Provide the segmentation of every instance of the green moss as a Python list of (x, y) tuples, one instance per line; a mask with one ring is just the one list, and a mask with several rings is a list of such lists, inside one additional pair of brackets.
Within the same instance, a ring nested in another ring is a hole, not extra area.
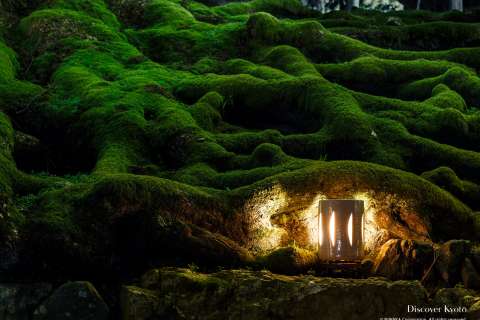
[(171, 25), (194, 23), (195, 19), (191, 13), (181, 5), (180, 1), (153, 0), (146, 4), (144, 14), (144, 18), (147, 24), (173, 24)]
[(449, 70), (459, 65), (443, 61), (416, 60), (410, 61), (383, 59), (370, 56), (364, 56), (349, 62), (333, 64), (321, 64), (315, 65), (318, 71), (329, 80), (340, 83), (353, 89), (364, 91), (375, 94), (381, 90), (386, 94), (394, 96), (397, 94), (398, 86), (407, 83), (413, 82), (417, 80), (438, 76), (443, 74)]
[(2, 67), (0, 75), (0, 79), (3, 81), (13, 80), (16, 73), (16, 69), (18, 68), (18, 64), (15, 58), (14, 52), (3, 43), (3, 41), (0, 41), (0, 63)]
[(270, 66), (283, 71), (289, 74), (297, 76), (311, 76), (320, 77), (317, 71), (313, 66), (298, 49), (290, 46), (282, 45), (283, 46), (278, 46), (268, 49), (261, 53), (264, 55), (261, 59)]
[(250, 37), (262, 41), (269, 43), (274, 42), (279, 40), (279, 20), (273, 16), (267, 13), (262, 12), (251, 15), (247, 23), (247, 29)]
[(480, 85), (480, 79), (474, 74), (462, 68), (454, 67), (443, 74), (436, 77), (430, 77), (407, 84), (400, 90), (400, 96), (407, 99), (425, 99), (430, 97), (432, 90), (439, 84), (445, 84), (453, 90), (459, 93), (464, 98), (468, 105), (475, 106), (479, 104), (480, 102), (477, 91)]
[(218, 73), (220, 68), (218, 61), (216, 59), (208, 58), (200, 58), (192, 67), (192, 71), (198, 74), (213, 73)]
[(105, 3), (105, 1), (101, 0), (62, 0), (54, 0), (49, 7), (61, 9), (66, 9), (74, 11), (83, 12), (90, 16), (98, 19), (102, 21), (106, 24), (114, 28), (119, 28), (120, 25), (115, 15), (110, 11), (108, 9)]
[(5, 114), (0, 112), (0, 154), (5, 155), (10, 155), (13, 148), (14, 136), (13, 128), (9, 119)]
[(301, 47), (308, 43), (314, 43), (319, 41), (323, 38), (325, 31), (322, 25), (315, 21), (308, 20), (297, 22), (296, 23), (280, 21), (273, 16), (262, 12), (251, 15), (246, 23), (247, 35), (254, 41), (259, 41), (266, 44), (286, 44)]
[(222, 69), (223, 73), (228, 74), (239, 74), (239, 73), (252, 75), (254, 77), (266, 80), (272, 80), (281, 78), (288, 77), (288, 74), (279, 70), (278, 69), (262, 65), (255, 64), (249, 61), (241, 59), (233, 59), (228, 61), (224, 64)]
[(216, 135), (217, 141), (228, 150), (235, 153), (244, 154), (252, 152), (254, 148), (262, 143), (270, 143), (278, 145), (282, 144), (283, 137), (279, 131), (270, 129), (265, 131), (257, 132), (253, 131), (249, 132), (243, 131), (243, 132), (223, 134), (221, 133)]
[(449, 135), (455, 138), (454, 135), (461, 137), (468, 135), (468, 124), (464, 116), (461, 112), (456, 109), (451, 108), (447, 108), (440, 112), (436, 118), (436, 122), (439, 127), (439, 131), (444, 131), (445, 135)]
[(66, 9), (43, 9), (35, 12), (21, 21), (19, 27), (20, 32), (29, 40), (23, 44), (33, 55), (45, 52), (70, 37), (76, 40), (84, 40), (91, 43), (97, 41), (118, 41), (123, 38), (107, 26), (100, 20), (89, 16), (85, 13)]
[(285, 161), (285, 155), (280, 147), (276, 145), (272, 144), (260, 144), (254, 151), (252, 155), (253, 159), (252, 167), (263, 166), (270, 166), (277, 165)]
[(144, 17), (145, 22), (148, 27), (144, 29), (138, 30), (131, 29), (127, 31), (129, 38), (145, 52), (158, 61), (168, 62), (171, 61), (191, 63), (198, 60), (203, 57), (212, 55), (223, 56), (227, 53), (232, 54), (237, 47), (236, 42), (239, 37), (241, 25), (235, 22), (223, 24), (216, 26), (196, 21), (193, 15), (181, 5), (179, 1), (156, 0), (148, 3), (145, 8)]
[(467, 181), (461, 180), (456, 174), (453, 170), (447, 167), (440, 167), (433, 170), (426, 172), (422, 173), (422, 177), (434, 183), (444, 189), (448, 191), (469, 205), (475, 210), (478, 210), (479, 207), (476, 200), (480, 192), (480, 186), (474, 183)]
[(37, 99), (42, 95), (43, 91), (40, 87), (27, 82), (17, 80), (16, 76), (19, 65), (17, 61), (15, 53), (0, 40), (0, 110), (7, 111), (12, 111), (18, 108), (25, 108), (26, 105), (31, 105), (33, 100)]
[(222, 109), (224, 105), (224, 98), (219, 94), (215, 92), (210, 92), (204, 96), (192, 107), (191, 112), (193, 117), (198, 125), (203, 129), (209, 131), (215, 131), (219, 124), (222, 119), (221, 114)]
[(433, 88), (432, 93), (432, 97), (426, 100), (425, 102), (433, 104), (435, 106), (442, 108), (449, 108), (456, 109), (460, 111), (465, 111), (467, 107), (465, 101), (461, 95), (454, 91), (449, 89), (445, 84), (440, 84)]
[[(357, 192), (396, 197), (412, 205), (412, 210), (425, 220), (434, 241), (458, 237), (477, 239), (478, 231), (471, 208), (477, 210), (478, 184), (480, 180), (480, 113), (475, 109), (479, 103), (479, 48), (452, 48), (460, 44), (473, 45), (477, 36), (477, 24), (467, 24), (468, 16), (450, 16), (423, 12), (383, 14), (369, 11), (335, 12), (323, 16), (294, 0), (259, 0), (208, 7), (197, 2), (176, 0), (128, 1), (60, 0), (48, 2), (30, 13), (26, 12), (9, 40), (17, 53), (0, 41), (0, 184), (1, 196), (18, 216), (18, 226), (36, 265), (60, 270), (66, 259), (74, 264), (110, 268), (104, 258), (113, 255), (111, 225), (119, 217), (134, 217), (146, 225), (164, 219), (177, 218), (245, 244), (251, 239), (248, 216), (241, 208), (256, 194), (279, 184), (289, 198), (316, 192), (345, 197)], [(65, 165), (63, 178), (21, 172), (12, 157), (14, 128), (27, 132), (56, 152), (72, 153), (85, 166)], [(302, 269), (313, 255), (300, 248), (282, 248), (262, 260), (273, 269), (285, 263)], [(399, 38), (398, 48), (416, 49), (429, 46), (447, 51), (405, 51), (380, 48), (394, 38)], [(322, 24), (329, 27), (361, 27), (356, 39), (327, 30)], [(385, 34), (379, 43), (358, 40), (375, 32)], [(443, 30), (441, 43), (423, 41)], [(401, 26), (386, 26), (390, 17), (401, 18)], [(211, 243), (221, 242), (228, 238), (212, 237)], [(44, 243), (55, 243), (54, 251)]]
[[(18, 186), (18, 182), (23, 176), (17, 171), (11, 154), (13, 150), (14, 140), (14, 131), (10, 119), (4, 113), (0, 112), (0, 246), (2, 249), (12, 244), (16, 239), (18, 235), (18, 231), (22, 226), (25, 219), (22, 213), (18, 211), (14, 203), (13, 198), (14, 192), (22, 191)], [(38, 182), (33, 179), (29, 180), (25, 179), (28, 183), (30, 188)]]

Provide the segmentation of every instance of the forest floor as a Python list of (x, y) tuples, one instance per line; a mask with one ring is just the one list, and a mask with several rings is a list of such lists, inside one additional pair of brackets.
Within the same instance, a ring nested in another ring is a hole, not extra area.
[[(469, 248), (460, 262), (464, 271), (467, 258), (479, 270), (480, 206), (480, 19), (479, 13), (383, 12), (359, 10), (323, 14), (309, 9), (296, 0), (257, 0), (216, 5), (200, 0), (41, 0), (0, 2), (0, 282), (51, 282), (57, 284), (70, 280), (88, 279), (110, 293), (117, 284), (136, 280), (150, 268), (190, 266), (193, 271), (213, 272), (221, 268), (265, 269), (290, 275), (307, 272), (316, 261), (308, 228), (308, 209), (321, 198), (366, 198), (375, 209), (376, 231), (383, 236), (371, 247), (372, 260), (387, 239), (427, 241), (433, 249), (451, 239), (466, 239)], [(423, 272), (406, 273), (409, 279), (421, 279)], [(450, 287), (467, 279), (460, 277), (456, 280), (445, 280)], [(467, 299), (469, 308), (477, 300)], [(238, 277), (255, 277), (247, 272)], [(114, 297), (107, 303), (117, 305)]]

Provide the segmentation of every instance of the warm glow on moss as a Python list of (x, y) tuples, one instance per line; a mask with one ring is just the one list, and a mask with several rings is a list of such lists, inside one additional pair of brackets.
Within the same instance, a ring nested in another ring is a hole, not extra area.
[(374, 241), (376, 236), (380, 230), (375, 221), (375, 213), (372, 200), (367, 193), (359, 193), (353, 196), (355, 200), (364, 200), (364, 214), (362, 217), (362, 223), (363, 227), (362, 232), (362, 238), (365, 251), (371, 251), (374, 246)]
[(287, 196), (284, 190), (280, 186), (276, 185), (269, 189), (257, 192), (246, 205), (245, 210), (250, 214), (252, 234), (252, 239), (250, 249), (255, 252), (267, 252), (280, 246), (281, 237), (287, 232), (285, 230), (272, 224), (271, 217), (278, 212), (281, 208), (285, 206)]
[[(244, 212), (248, 214), (250, 234), (246, 247), (254, 253), (265, 253), (282, 246), (294, 243), (298, 246), (312, 250), (320, 250), (324, 246), (338, 247), (348, 245), (351, 249), (361, 243), (362, 253), (367, 255), (376, 251), (388, 234), (385, 230), (386, 222), (396, 226), (386, 218), (385, 210), (389, 210), (391, 202), (403, 207), (407, 206), (400, 199), (396, 199), (394, 195), (384, 195), (380, 194), (374, 198), (372, 193), (368, 192), (344, 195), (346, 198), (363, 202), (363, 214), (357, 217), (353, 212), (344, 213), (333, 208), (329, 211), (322, 210), (322, 201), (328, 200), (324, 193), (319, 193), (312, 195), (308, 195), (308, 203), (301, 204), (305, 195), (301, 194), (290, 194), (280, 185), (275, 185), (270, 188), (258, 191), (247, 203)], [(360, 228), (357, 234), (356, 227)], [(342, 244), (338, 243), (340, 239)]]
[(319, 222), (318, 216), (319, 214), (319, 209), (318, 205), (321, 200), (327, 198), (321, 194), (317, 194), (309, 207), (305, 211), (303, 214), (305, 222), (307, 226), (309, 241), (312, 246), (316, 248), (318, 244), (322, 245), (323, 238), (322, 231), (321, 218)]

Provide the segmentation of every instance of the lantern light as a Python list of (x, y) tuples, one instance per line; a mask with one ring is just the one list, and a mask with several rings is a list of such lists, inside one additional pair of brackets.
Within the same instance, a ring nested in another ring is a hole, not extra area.
[(353, 213), (351, 213), (348, 222), (348, 234), (349, 242), (352, 247), (353, 243)]
[[(318, 223), (318, 242), (319, 254), (322, 259), (333, 260), (358, 260), (363, 257), (364, 233), (364, 202), (361, 200), (330, 199), (332, 200), (320, 200), (319, 206)], [(325, 241), (324, 237), (328, 237), (329, 241)]]
[(333, 247), (335, 244), (335, 211), (332, 211), (329, 224), (329, 233), (331, 244)]

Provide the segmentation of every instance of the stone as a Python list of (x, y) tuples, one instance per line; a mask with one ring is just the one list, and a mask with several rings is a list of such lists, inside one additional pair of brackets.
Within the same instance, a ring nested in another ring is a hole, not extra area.
[[(203, 274), (180, 268), (164, 268), (153, 270), (144, 275), (140, 284), (141, 289), (129, 287), (123, 290), (122, 312), (132, 309), (124, 302), (140, 300), (141, 310), (147, 310), (147, 316), (153, 311), (157, 319), (228, 319), (232, 320), (241, 319), (257, 320), (270, 319), (312, 320), (325, 319), (333, 320), (348, 319), (352, 320), (373, 319), (383, 316), (401, 316), (406, 314), (407, 304), (424, 305), (428, 302), (426, 292), (418, 281), (400, 281), (392, 282), (376, 278), (360, 279), (324, 278), (309, 276), (289, 276), (274, 274), (266, 271), (228, 270), (210, 274)], [(124, 319), (133, 319), (131, 313), (123, 314)], [(134, 319), (149, 319), (140, 317)], [(153, 298), (153, 293), (158, 299)]]
[(450, 240), (442, 245), (439, 250), (439, 255), (438, 260), (436, 264), (436, 269), (440, 276), (447, 285), (453, 286), (461, 280), (461, 268), (466, 256), (469, 256), (471, 251), (471, 243), (466, 240)]
[(465, 295), (462, 300), (465, 306), (471, 307), (472, 306), (479, 301), (480, 301), (480, 297), (479, 296)]
[(476, 298), (472, 296), (476, 293), (472, 290), (467, 289), (460, 286), (453, 288), (443, 288), (437, 291), (431, 302), (431, 305), (439, 307), (444, 311), (447, 309), (455, 310), (454, 314), (447, 312), (443, 312), (439, 314), (435, 314), (436, 316), (440, 316), (445, 319), (452, 318), (450, 317), (454, 316), (454, 318), (465, 319), (468, 311), (472, 304), (476, 302)]
[(52, 285), (45, 283), (39, 283), (37, 284), (0, 284), (0, 319), (5, 320), (30, 320), (34, 310), (42, 301), (48, 297), (52, 290)]
[(432, 302), (436, 305), (444, 305), (442, 304), (449, 305), (462, 304), (463, 298), (467, 296), (470, 296), (475, 293), (471, 290), (461, 287), (457, 287), (453, 288), (443, 288), (437, 291), (434, 296)]
[[(19, 255), (15, 241), (16, 239), (9, 239), (1, 244), (0, 240), (0, 281), (8, 281), (9, 275), (15, 268), (19, 260)], [(15, 236), (15, 229), (11, 228), (9, 231)]]
[(123, 320), (144, 320), (151, 319), (159, 305), (159, 299), (156, 295), (154, 291), (133, 286), (123, 286), (121, 290), (120, 301), (120, 305), (122, 317)]
[(360, 268), (361, 268), (361, 273), (364, 275), (369, 275), (372, 273), (375, 262), (371, 259), (370, 259), (367, 258), (362, 260)]
[(93, 285), (89, 282), (78, 281), (76, 282), (69, 282), (64, 284), (55, 290), (53, 294), (34, 311), (34, 320), (65, 320), (69, 319), (82, 320), (107, 320), (109, 317), (109, 309), (106, 304)]
[(129, 215), (115, 219), (113, 227), (115, 236), (115, 262), (126, 276), (137, 276), (140, 272), (144, 272), (151, 265), (164, 265), (166, 261), (186, 265), (192, 263), (207, 267), (240, 267), (253, 261), (253, 257), (250, 252), (231, 239), (215, 232), (211, 232), (194, 224), (160, 215), (156, 217), (146, 217), (142, 215)]
[(471, 320), (476, 320), (480, 319), (480, 301), (478, 301), (475, 303), (469, 308), (468, 313), (468, 319)]
[(259, 258), (260, 262), (264, 267), (273, 272), (285, 274), (296, 274), (307, 271), (313, 268), (317, 260), (314, 252), (294, 246), (289, 246), (276, 249), (264, 257)]
[(170, 252), (172, 256), (182, 256), (196, 263), (210, 265), (217, 265), (238, 266), (253, 260), (252, 255), (244, 248), (240, 246), (234, 241), (218, 233), (211, 232), (193, 224), (185, 223), (179, 220), (170, 220), (159, 217), (155, 226), (151, 242), (159, 244), (157, 252)]
[[(444, 309), (444, 305), (450, 308), (461, 308), (461, 314), (454, 314), (459, 318), (466, 316), (466, 314), (478, 300), (478, 297), (475, 297), (476, 292), (472, 290), (458, 286), (454, 288), (443, 288), (437, 291), (435, 295), (432, 300), (431, 305), (438, 306)], [(452, 314), (448, 314), (448, 313), (444, 315), (451, 318)]]
[(431, 243), (413, 240), (407, 240), (391, 239), (382, 246), (375, 260), (373, 269), (374, 273), (392, 279), (421, 279), (425, 273), (432, 264), (434, 260), (434, 249)]
[(480, 289), (480, 276), (469, 258), (465, 258), (461, 271), (461, 276), (465, 287), (471, 289)]
[(477, 270), (480, 270), (480, 249), (479, 247), (475, 247), (473, 248), (471, 253), (470, 258), (474, 266)]

